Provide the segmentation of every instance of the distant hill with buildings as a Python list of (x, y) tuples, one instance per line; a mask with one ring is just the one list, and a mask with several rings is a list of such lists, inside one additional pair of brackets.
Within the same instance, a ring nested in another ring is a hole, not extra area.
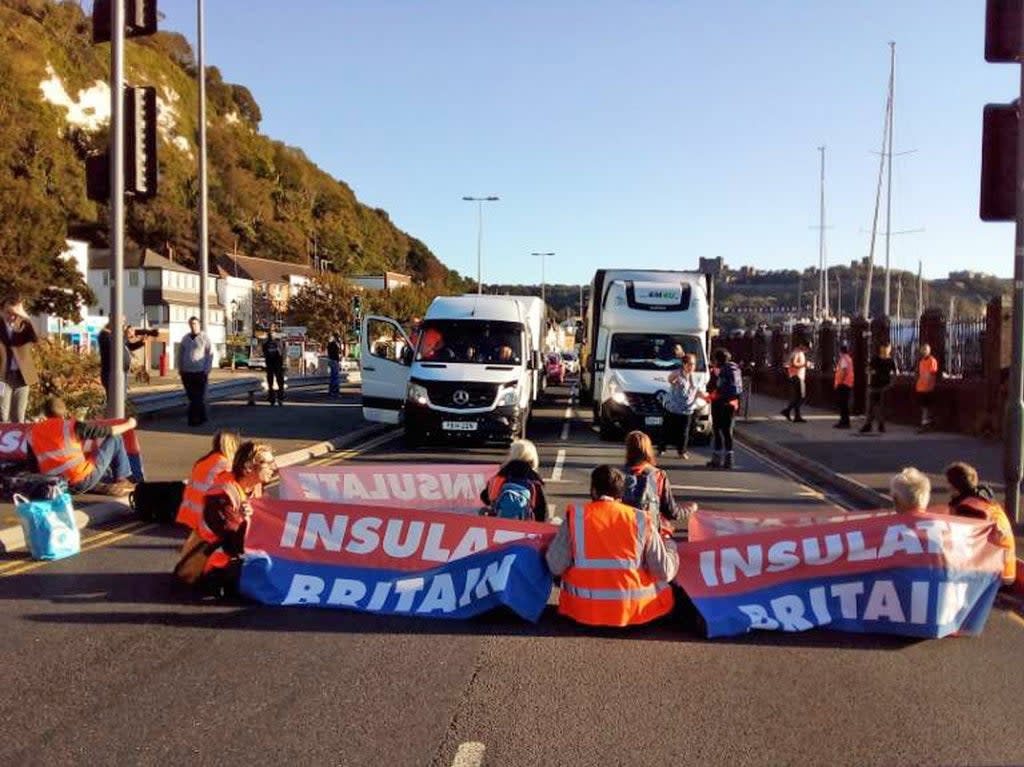
[[(0, 0), (0, 204), (6, 213), (0, 227), (0, 292), (17, 290), (33, 295), (49, 285), (86, 291), (75, 271), (54, 265), (68, 235), (105, 247), (107, 234), (107, 206), (86, 200), (85, 158), (106, 149), (109, 114), (109, 46), (91, 43), (91, 22), (78, 3), (53, 0)], [(247, 86), (225, 82), (216, 67), (207, 67), (210, 254), (229, 252), (299, 264), (311, 264), (315, 256), (341, 274), (402, 273), (440, 290), (462, 290), (469, 283), (445, 267), (422, 241), (396, 227), (385, 210), (360, 204), (349, 185), (318, 168), (302, 151), (260, 133), (261, 109)], [(197, 73), (193, 50), (183, 35), (165, 32), (127, 41), (126, 78), (131, 85), (151, 85), (157, 88), (159, 120), (159, 193), (152, 201), (128, 204), (126, 226), (129, 242), (194, 267), (198, 254)]]

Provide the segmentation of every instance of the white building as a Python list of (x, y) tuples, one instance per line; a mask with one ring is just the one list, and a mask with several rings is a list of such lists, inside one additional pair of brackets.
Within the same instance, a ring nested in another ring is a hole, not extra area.
[[(93, 347), (97, 333), (106, 324), (107, 318), (90, 315), (90, 307), (83, 304), (78, 307), (81, 321), (77, 323), (68, 322), (55, 315), (41, 314), (33, 317), (33, 322), (39, 335), (60, 337), (66, 343), (87, 350)], [(88, 243), (80, 240), (66, 239), (67, 249), (61, 254), (61, 258), (72, 262), (84, 281), (88, 282)]]
[[(177, 350), (182, 337), (189, 332), (188, 318), (199, 315), (199, 274), (183, 265), (149, 250), (126, 249), (124, 258), (126, 278), (123, 288), (124, 312), (127, 322), (134, 326), (160, 329), (161, 333), (148, 350), (149, 368), (158, 368), (161, 354), (168, 353), (168, 369), (174, 369)], [(93, 313), (110, 316), (110, 251), (105, 249), (89, 249), (88, 284), (98, 298)], [(207, 284), (209, 300), (209, 322), (205, 330), (213, 345), (217, 358), (225, 352), (225, 311), (219, 299), (218, 278), (210, 274)]]
[(409, 275), (387, 271), (382, 274), (378, 275), (358, 275), (347, 278), (347, 280), (365, 289), (372, 290), (385, 290), (389, 291), (404, 287), (408, 287), (413, 283)]
[(245, 278), (230, 276), (222, 276), (217, 281), (217, 297), (220, 304), (224, 308), (226, 319), (226, 332), (228, 337), (243, 337), (247, 340), (253, 336), (253, 280)]

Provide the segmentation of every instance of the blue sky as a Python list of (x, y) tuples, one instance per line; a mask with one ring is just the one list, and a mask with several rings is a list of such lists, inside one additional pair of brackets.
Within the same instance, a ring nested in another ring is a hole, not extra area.
[[(798, 268), (818, 262), (819, 145), (826, 144), (827, 245), (830, 261), (845, 263), (867, 256), (889, 65), (888, 40), (897, 41), (895, 152), (915, 151), (894, 160), (892, 230), (925, 229), (892, 238), (892, 266), (916, 271), (918, 257), (931, 278), (962, 268), (1012, 275), (1013, 225), (981, 223), (978, 202), (982, 106), (1016, 98), (1017, 67), (984, 63), (984, 3), (865, 0), (686, 0), (501, 0), (290, 0), (206, 0), (207, 62), (251, 89), (263, 112), (262, 132), (303, 149), (320, 167), (351, 185), (362, 202), (386, 209), (397, 225), (425, 242), (447, 265), (473, 277), (476, 272), (477, 210), (463, 195), (500, 195), (484, 208), (483, 281), (539, 283), (541, 266), (533, 251), (555, 251), (547, 261), (548, 283), (589, 281), (596, 267), (692, 268), (701, 256), (765, 268)], [(195, 39), (195, 0), (159, 0), (165, 27)], [(884, 243), (879, 239), (876, 264), (884, 260)]]

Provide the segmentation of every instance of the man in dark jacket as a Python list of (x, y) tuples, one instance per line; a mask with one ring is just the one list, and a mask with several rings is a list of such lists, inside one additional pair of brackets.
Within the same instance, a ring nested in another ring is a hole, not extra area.
[(276, 401), (279, 406), (283, 406), (284, 392), (284, 341), (280, 337), (278, 326), (274, 323), (262, 345), (262, 349), (265, 362), (269, 404), (274, 405)]
[(337, 333), (332, 333), (330, 340), (327, 345), (327, 352), (329, 371), (329, 386), (328, 395), (332, 397), (336, 397), (340, 395), (340, 373), (341, 349)]
[[(111, 323), (115, 320), (111, 317), (107, 326), (102, 329), (98, 335), (98, 344), (100, 357), (101, 379), (104, 389), (109, 393), (110, 385), (110, 375), (113, 363), (112, 334)], [(120, 319), (123, 330), (124, 351), (123, 358), (124, 391), (128, 391), (128, 379), (127, 374), (130, 369), (133, 351), (145, 345), (145, 339), (136, 339), (134, 334), (122, 315)]]

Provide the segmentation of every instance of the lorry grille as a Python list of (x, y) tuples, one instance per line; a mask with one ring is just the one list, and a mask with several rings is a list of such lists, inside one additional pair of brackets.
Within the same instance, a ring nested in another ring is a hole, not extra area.
[[(474, 408), (489, 407), (494, 403), (498, 388), (497, 384), (462, 382), (444, 382), (432, 381), (422, 383), (427, 389), (430, 402), (435, 405), (445, 407), (470, 409)], [(463, 390), (468, 396), (468, 400), (456, 393)]]
[(662, 415), (663, 409), (655, 394), (627, 393), (628, 403), (631, 409), (639, 415)]

